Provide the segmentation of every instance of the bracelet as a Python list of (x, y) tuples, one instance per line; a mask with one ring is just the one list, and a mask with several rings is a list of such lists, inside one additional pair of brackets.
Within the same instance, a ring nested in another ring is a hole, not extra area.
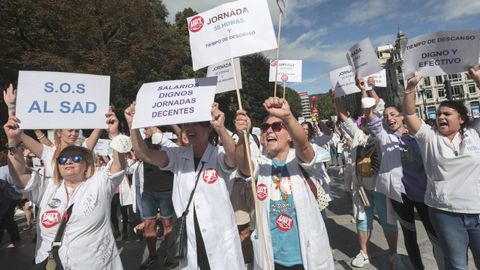
[(404, 91), (404, 95), (409, 94), (417, 91), (416, 90), (415, 88), (412, 90), (406, 90)]
[(14, 155), (17, 149), (21, 148), (23, 147), (23, 143), (21, 142), (20, 141), (17, 145), (13, 146), (10, 147), (9, 145), (8, 150), (10, 154), (10, 155)]

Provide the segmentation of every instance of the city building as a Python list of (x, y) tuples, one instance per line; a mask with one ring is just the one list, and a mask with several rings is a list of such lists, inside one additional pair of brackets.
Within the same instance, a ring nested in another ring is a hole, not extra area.
[(310, 100), (308, 92), (302, 92), (298, 93), (300, 97), (301, 107), (302, 111), (301, 111), (303, 119), (309, 119), (311, 116), (311, 107)]

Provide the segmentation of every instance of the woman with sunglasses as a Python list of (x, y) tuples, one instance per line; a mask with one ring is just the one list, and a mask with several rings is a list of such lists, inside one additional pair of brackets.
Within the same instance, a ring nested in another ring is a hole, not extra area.
[[(245, 269), (240, 243), (240, 240), (227, 186), (231, 173), (237, 165), (237, 161), (235, 157), (236, 146), (231, 136), (224, 127), (224, 114), (218, 108), (218, 104), (214, 103), (211, 110), (212, 120), (208, 122), (201, 122), (184, 124), (183, 129), (191, 146), (163, 147), (159, 150), (149, 149), (141, 137), (138, 129), (130, 129), (133, 148), (138, 158), (148, 163), (159, 166), (163, 170), (171, 170), (174, 174), (172, 200), (176, 215), (180, 216), (185, 210), (191, 193), (197, 183), (192, 202), (186, 219), (188, 244), (187, 258), (180, 261), (179, 269)], [(125, 117), (130, 128), (132, 124), (135, 108), (135, 101), (125, 111)], [(246, 121), (238, 121), (245, 112), (238, 110), (236, 125), (238, 132), (247, 128)], [(211, 145), (213, 130), (217, 133), (223, 143), (223, 147)], [(242, 169), (248, 166), (245, 159), (239, 161)], [(238, 149), (239, 153), (243, 153), (246, 148)]]
[[(262, 224), (263, 237), (257, 225), (251, 237), (254, 249), (255, 269), (334, 269), (333, 260), (326, 229), (316, 200), (306, 180), (307, 176), (317, 177), (324, 161), (330, 160), (330, 153), (324, 149), (315, 151), (309, 142), (302, 127), (294, 117), (286, 100), (274, 97), (266, 100), (263, 105), (269, 115), (261, 126), (261, 136), (264, 152), (257, 160), (253, 160), (255, 171), (254, 178), (257, 182), (257, 196), (262, 215), (256, 214), (256, 225)], [(236, 147), (244, 147), (244, 141), (240, 140)], [(263, 247), (262, 236), (266, 242), (266, 251)], [(250, 176), (248, 171), (242, 170), (243, 175)], [(294, 148), (289, 148), (292, 141)], [(242, 159), (240, 154), (236, 159)]]
[[(441, 270), (443, 266), (443, 257), (433, 228), (428, 215), (428, 207), (424, 202), (426, 179), (425, 171), (420, 154), (420, 149), (414, 137), (409, 134), (403, 122), (404, 117), (397, 106), (387, 106), (383, 114), (383, 120), (372, 112), (374, 111), (370, 108), (364, 109), (367, 120), (366, 127), (379, 144), (381, 151), (382, 159), (377, 180), (376, 189), (388, 196), (393, 209), (399, 218), (404, 237), (405, 246), (410, 260), (415, 269), (424, 269), (418, 244), (415, 226), (415, 208), (422, 222), (433, 247), (434, 255)], [(368, 97), (365, 86), (365, 82), (363, 78), (357, 77), (357, 86), (361, 91), (363, 99)]]
[[(40, 142), (45, 139), (45, 134), (39, 133), (37, 134), (42, 134), (36, 140), (23, 132), (20, 133), (20, 137), (21, 141), (25, 146), (28, 149), (36, 156), (42, 160), (45, 168), (45, 173), (47, 177), (53, 177), (53, 168), (61, 150), (66, 147), (71, 145), (75, 145), (80, 134), (80, 129), (54, 129), (54, 141), (53, 146), (49, 146)], [(4, 101), (6, 104), (8, 109), (9, 115), (15, 114), (16, 108), (16, 88), (15, 90), (11, 83), (8, 88), (4, 90)], [(86, 142), (86, 147), (92, 151), (100, 137), (101, 129), (94, 129)], [(110, 133), (113, 137), (117, 135), (116, 133)]]
[[(415, 137), (420, 148), (420, 153), (424, 163), (427, 180), (425, 196), (425, 202), (429, 207), (429, 216), (438, 238), (444, 255), (445, 269), (467, 269), (468, 265), (467, 255), (469, 246), (472, 252), (476, 268), (480, 268), (480, 202), (479, 198), (480, 190), (480, 119), (470, 122), (467, 109), (463, 103), (459, 101), (446, 100), (440, 103), (437, 112), (436, 126), (432, 127), (428, 125), (416, 115), (416, 86), (422, 78), (416, 73), (408, 80), (404, 98), (405, 118), (408, 129)], [(480, 88), (480, 70), (478, 65), (469, 68), (469, 75)]]
[[(64, 148), (60, 152), (53, 169), (53, 179), (45, 178), (34, 172), (26, 169), (22, 152), (16, 147), (20, 141), (21, 133), (16, 116), (10, 116), (8, 121), (4, 126), (11, 152), (9, 156), (9, 168), (18, 189), (29, 199), (39, 207), (39, 216), (37, 228), (38, 236), (35, 263), (40, 264), (53, 256), (53, 260), (62, 264), (64, 269), (123, 269), (113, 235), (110, 220), (110, 204), (113, 194), (124, 177), (125, 159), (123, 154), (113, 151), (113, 158), (105, 170), (95, 171), (94, 158), (92, 152), (86, 148), (72, 145)], [(55, 237), (63, 219), (68, 219), (60, 243), (54, 242)], [(107, 122), (109, 126), (118, 126), (118, 121), (113, 113), (107, 113)], [(57, 252), (52, 252), (54, 243), (61, 244)]]

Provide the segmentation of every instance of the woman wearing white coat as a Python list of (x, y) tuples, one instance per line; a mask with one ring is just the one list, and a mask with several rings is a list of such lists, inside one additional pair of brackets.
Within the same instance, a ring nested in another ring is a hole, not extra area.
[[(180, 261), (180, 269), (245, 269), (240, 241), (228, 192), (225, 181), (230, 180), (229, 175), (236, 165), (235, 152), (235, 144), (224, 126), (224, 115), (218, 108), (216, 102), (212, 107), (212, 122), (189, 123), (184, 125), (184, 129), (192, 146), (187, 147), (163, 148), (159, 150), (148, 149), (142, 139), (137, 129), (131, 129), (131, 136), (133, 148), (138, 158), (148, 163), (158, 165), (163, 169), (170, 170), (174, 173), (174, 183), (172, 196), (175, 212), (178, 216), (184, 211), (197, 178), (199, 179), (187, 217), (187, 236), (188, 240), (187, 259)], [(213, 128), (223, 142), (223, 147), (215, 146), (209, 143), (209, 136)], [(135, 102), (124, 111), (126, 119), (130, 127), (135, 113)], [(242, 129), (247, 129), (245, 125)]]
[[(255, 263), (255, 269), (334, 269), (333, 259), (329, 244), (327, 232), (316, 200), (301, 171), (300, 166), (310, 175), (314, 177), (319, 173), (323, 162), (331, 158), (327, 151), (314, 151), (303, 129), (293, 116), (287, 101), (275, 97), (266, 100), (263, 104), (269, 115), (261, 127), (261, 140), (263, 145), (264, 153), (255, 164), (255, 177), (257, 181), (257, 197), (259, 201), (261, 212), (261, 216), (257, 213), (257, 227), (251, 237), (254, 248)], [(262, 237), (259, 227), (261, 223), (266, 244), (266, 251), (264, 247)], [(240, 171), (248, 176), (249, 172), (239, 165)], [(236, 146), (243, 146), (244, 140), (242, 138)], [(289, 142), (294, 142), (295, 149), (290, 149)], [(241, 160), (241, 155), (236, 157)]]

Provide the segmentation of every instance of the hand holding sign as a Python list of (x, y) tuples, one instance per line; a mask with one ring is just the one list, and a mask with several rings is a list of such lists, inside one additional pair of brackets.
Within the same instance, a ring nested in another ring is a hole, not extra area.
[(419, 82), (422, 78), (418, 72), (415, 72), (413, 77), (412, 75), (412, 77), (408, 79), (407, 84), (407, 86), (405, 92), (406, 94), (411, 92), (415, 92), (415, 88)]
[(108, 134), (114, 137), (118, 135), (119, 133), (119, 121), (114, 112), (113, 112), (110, 107), (109, 113), (108, 111), (105, 115), (106, 117), (107, 128)]
[(132, 129), (132, 125), (133, 119), (135, 112), (135, 110), (136, 102), (134, 101), (125, 109), (124, 114), (125, 118), (130, 129)]
[(356, 85), (361, 91), (363, 94), (366, 90), (366, 86), (364, 78), (363, 78), (359, 76), (358, 75), (355, 79)]
[[(248, 124), (252, 122), (250, 121), (246, 113), (246, 111), (242, 110), (237, 110), (236, 114), (235, 123), (235, 128), (237, 133), (240, 134), (244, 131), (248, 131), (252, 127)], [(242, 136), (239, 136), (239, 138), (242, 138)]]
[(473, 65), (469, 67), (468, 73), (470, 78), (474, 80), (478, 88), (480, 88), (480, 65), (476, 64), (478, 65)]

